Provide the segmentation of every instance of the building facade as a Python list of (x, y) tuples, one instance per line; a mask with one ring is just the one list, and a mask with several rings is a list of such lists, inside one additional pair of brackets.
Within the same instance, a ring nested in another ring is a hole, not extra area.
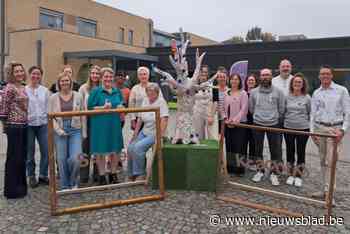
[[(122, 62), (133, 60), (136, 65), (144, 60), (148, 60), (151, 56), (141, 57), (146, 53), (146, 48), (152, 46), (153, 30), (153, 20), (131, 14), (127, 12), (98, 3), (91, 0), (62, 0), (58, 1), (46, 0), (5, 0), (6, 24), (6, 62), (15, 61), (21, 62), (28, 68), (32, 65), (40, 65), (45, 69), (43, 83), (48, 86), (53, 83), (65, 62), (73, 65), (76, 76), (83, 64), (93, 63), (118, 67), (118, 61)], [(104, 55), (103, 51), (109, 51)], [(132, 58), (135, 54), (136, 59)], [(156, 59), (151, 58), (152, 62)]]

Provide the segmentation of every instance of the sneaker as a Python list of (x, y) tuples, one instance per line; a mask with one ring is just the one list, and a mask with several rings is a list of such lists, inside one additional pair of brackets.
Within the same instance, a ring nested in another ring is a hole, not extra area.
[(29, 184), (31, 188), (35, 188), (38, 187), (38, 183), (35, 177), (36, 176), (30, 176), (29, 179)]
[(270, 180), (273, 186), (277, 186), (280, 185), (277, 175), (273, 174), (270, 175)]
[(289, 176), (286, 181), (287, 186), (288, 185), (292, 185), (296, 182), (296, 178), (292, 176)]
[(302, 187), (302, 183), (303, 183), (302, 179), (298, 177), (296, 177), (294, 183), (295, 186), (298, 187)]
[(256, 182), (256, 183), (261, 181), (264, 176), (264, 174), (263, 173), (259, 171), (259, 172), (256, 173), (252, 179), (252, 181)]

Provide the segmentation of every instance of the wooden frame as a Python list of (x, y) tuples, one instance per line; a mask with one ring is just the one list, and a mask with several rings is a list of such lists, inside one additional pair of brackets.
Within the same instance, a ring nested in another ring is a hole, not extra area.
[[(231, 128), (236, 127), (265, 131), (281, 133), (288, 133), (298, 135), (303, 135), (320, 137), (333, 138), (333, 153), (331, 165), (330, 180), (329, 190), (326, 194), (325, 201), (322, 201), (306, 197), (289, 194), (287, 193), (279, 192), (254, 186), (245, 185), (243, 184), (230, 181), (228, 183), (231, 185), (243, 190), (252, 192), (256, 192), (272, 196), (276, 196), (282, 198), (292, 199), (298, 201), (307, 202), (305, 203), (320, 205), (326, 208), (326, 220), (328, 220), (331, 215), (332, 211), (332, 203), (334, 192), (335, 177), (336, 169), (336, 165), (338, 158), (336, 138), (336, 135), (313, 133), (286, 129), (265, 127), (245, 124), (232, 124), (228, 126)], [(273, 213), (297, 217), (303, 216), (303, 213), (298, 213), (292, 212), (286, 209), (275, 208), (270, 206), (266, 206), (261, 204), (256, 203), (252, 203), (241, 199), (235, 198), (231, 198), (219, 195), (217, 195), (217, 199), (222, 201), (229, 202), (245, 206), (252, 208), (269, 212)], [(224, 140), (220, 138), (220, 149), (223, 149)], [(223, 150), (220, 150), (220, 160), (223, 160)], [(221, 130), (221, 135), (223, 135), (225, 127), (223, 123)], [(228, 175), (227, 174), (226, 168), (223, 168), (224, 175)], [(220, 165), (227, 165), (223, 161)]]
[[(48, 113), (48, 137), (49, 159), (49, 168), (50, 182), (49, 186), (50, 204), (51, 215), (60, 215), (74, 213), (91, 210), (100, 209), (139, 203), (150, 201), (155, 201), (164, 200), (165, 196), (164, 171), (164, 163), (161, 150), (161, 137), (160, 114), (159, 108), (131, 108), (129, 109), (121, 108), (116, 109), (102, 110), (80, 111), (53, 113)], [(154, 112), (156, 116), (156, 148), (158, 160), (159, 188), (160, 194), (122, 200), (115, 200), (107, 202), (86, 205), (62, 209), (58, 209), (58, 195), (62, 195), (104, 190), (123, 187), (133, 186), (142, 184), (146, 184), (146, 180), (142, 181), (122, 183), (113, 185), (97, 186), (86, 188), (81, 188), (68, 191), (57, 191), (56, 188), (57, 184), (55, 171), (56, 167), (56, 162), (54, 154), (54, 150), (53, 137), (54, 133), (53, 124), (54, 118), (59, 117), (88, 116), (115, 113), (137, 113), (139, 112)]]

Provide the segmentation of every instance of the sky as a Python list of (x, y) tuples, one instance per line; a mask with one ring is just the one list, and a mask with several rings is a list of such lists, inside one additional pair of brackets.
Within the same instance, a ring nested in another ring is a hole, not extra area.
[(154, 28), (169, 32), (177, 32), (181, 26), (184, 31), (195, 33), (217, 41), (223, 41), (235, 36), (241, 36), (245, 37), (247, 31), (254, 26), (260, 26), (263, 32), (270, 32), (276, 35), (303, 34), (309, 38), (333, 37), (342, 36), (350, 36), (350, 0), (268, 0), (179, 0), (175, 1), (163, 0), (95, 0), (98, 2), (147, 18), (151, 18), (154, 23)]

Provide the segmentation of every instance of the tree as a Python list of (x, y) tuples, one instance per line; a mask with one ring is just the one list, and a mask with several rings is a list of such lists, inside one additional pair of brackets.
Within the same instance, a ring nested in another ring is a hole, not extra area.
[(276, 38), (276, 36), (269, 32), (264, 32), (264, 34), (263, 32), (261, 36), (262, 36), (261, 40), (262, 38), (262, 41), (267, 42), (274, 41), (278, 40)]
[(246, 37), (247, 42), (248, 41), (255, 40), (261, 40), (262, 38), (262, 29), (260, 27), (256, 26), (252, 28), (253, 29), (248, 30)]
[(269, 32), (263, 32), (261, 28), (257, 26), (256, 26), (247, 31), (246, 39), (247, 41), (260, 40), (266, 42), (272, 41), (276, 41), (277, 40), (276, 36)]
[(224, 44), (237, 44), (244, 43), (244, 38), (240, 36), (233, 36), (233, 37), (229, 39), (222, 42)]

